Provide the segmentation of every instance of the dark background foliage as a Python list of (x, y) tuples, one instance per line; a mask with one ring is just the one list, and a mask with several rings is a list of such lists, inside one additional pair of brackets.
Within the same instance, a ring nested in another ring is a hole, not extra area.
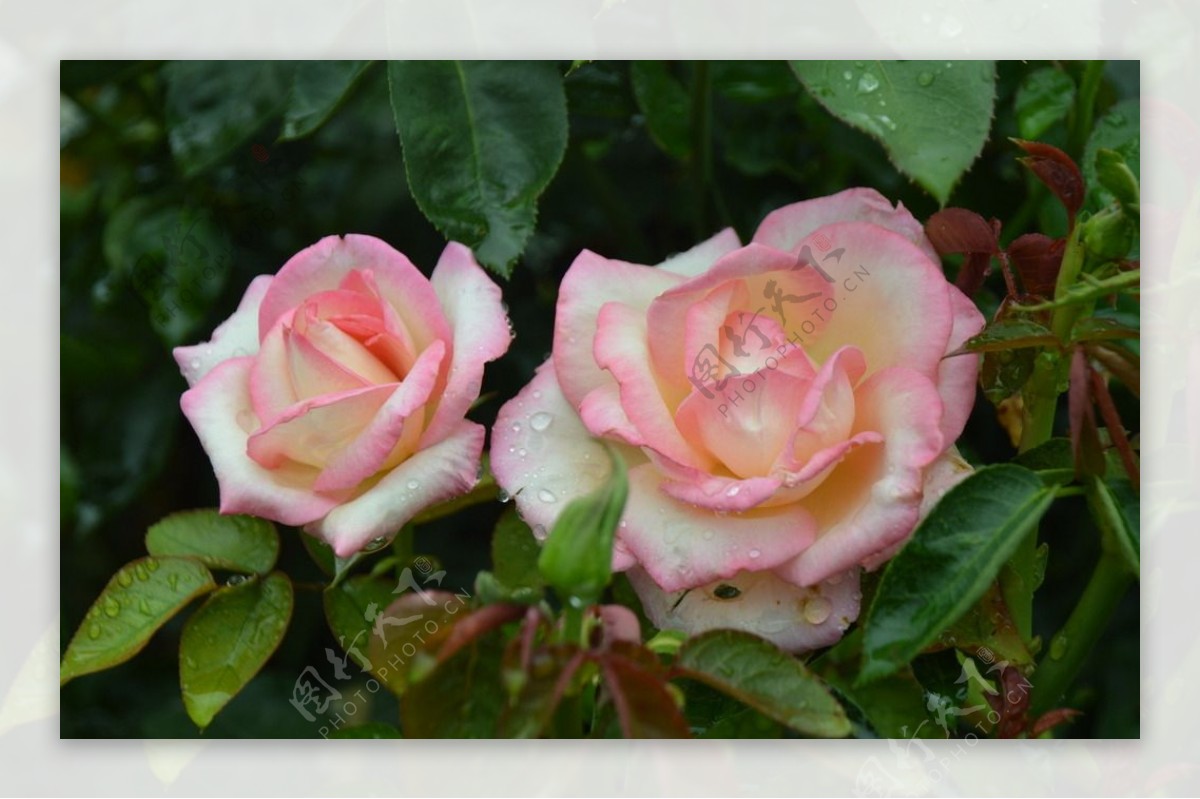
[[(377, 235), (403, 252), (428, 274), (446, 241), (411, 198), (383, 63), (346, 65), (352, 86), (320, 127), (321, 115), (283, 119), (297, 64), (246, 62), (63, 62), (61, 77), (61, 627), (64, 645), (105, 582), (120, 565), (142, 554), (146, 526), (174, 510), (217, 505), (216, 483), (207, 458), (178, 408), (184, 383), (169, 352), (172, 346), (206, 339), (235, 306), (252, 277), (277, 271), (291, 255), (326, 235), (356, 232)], [(784, 62), (658, 63), (561, 63), (569, 114), (569, 138), (563, 162), (538, 203), (537, 227), (503, 287), (517, 339), (507, 355), (489, 367), (475, 419), (488, 425), (549, 352), (557, 285), (574, 255), (584, 248), (627, 261), (656, 263), (731, 224), (746, 241), (764, 215), (778, 206), (856, 186), (872, 186), (926, 220), (939, 203), (894, 168), (877, 141), (835, 119), (808, 94)], [(176, 619), (137, 658), (115, 669), (74, 681), (62, 690), (63, 737), (189, 737), (197, 735), (179, 698), (176, 656), (180, 624)], [(982, 153), (948, 201), (1002, 221), (1004, 243), (1024, 232), (1064, 235), (1067, 221), (1060, 205), (1018, 165), (1011, 138), (1020, 135), (1013, 100), (1021, 82), (1046, 62), (999, 62), (994, 123)], [(292, 684), (305, 665), (324, 665), (324, 647), (335, 645), (321, 619), (319, 594), (298, 591), (295, 622), (269, 665), (205, 732), (210, 736), (312, 737), (318, 732), (288, 704)], [(1095, 653), (1075, 692), (1085, 713), (1066, 734), (1105, 737), (1138, 736), (1139, 682), (1138, 602), (1129, 597)], [(1060, 626), (1082, 589), (1098, 546), (1082, 500), (1057, 502), (1041, 529), (1052, 553), (1037, 604), (1036, 631), (1047, 637)], [(441, 560), (451, 587), (470, 588), (477, 570), (488, 567), (489, 536), (502, 506), (483, 505), (421, 528), (416, 548)], [(1015, 452), (982, 395), (959, 447), (975, 463), (1008, 460)], [(1097, 114), (1138, 93), (1137, 64), (1110, 63), (1096, 99)], [(299, 581), (318, 576), (295, 531), (284, 530), (281, 567)], [(377, 719), (394, 719), (395, 703), (379, 691), (370, 712)], [(1071, 148), (1066, 121), (1051, 126), (1040, 139)], [(999, 275), (976, 297), (987, 314), (998, 303)], [(1117, 394), (1125, 419), (1138, 419), (1133, 396)], [(654, 94), (664, 75), (682, 92)], [(206, 146), (198, 153), (172, 136), (190, 136)], [(1077, 79), (1082, 66), (1066, 62), (1057, 68)]]

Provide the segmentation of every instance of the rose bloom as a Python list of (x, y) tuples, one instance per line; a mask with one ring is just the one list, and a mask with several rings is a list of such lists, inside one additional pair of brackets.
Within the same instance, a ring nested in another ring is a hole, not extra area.
[(629, 466), (630, 497), (617, 531), (613, 568), (627, 573), (654, 624), (693, 633), (717, 627), (745, 628), (796, 652), (835, 642), (860, 611), (859, 568), (875, 568), (898, 550), (936, 499), (970, 470), (952, 448), (973, 406), (978, 359), (974, 354), (943, 358), (983, 328), (984, 320), (971, 301), (945, 280), (938, 258), (913, 215), (870, 189), (856, 189), (788, 206), (769, 214), (746, 247), (731, 229), (655, 267), (610, 260), (586, 250), (575, 259), (560, 285), (552, 354), (528, 385), (501, 410), (493, 435), (492, 469), (537, 536), (544, 537), (565, 504), (599, 485), (610, 473), (602, 439), (614, 444)]
[(485, 428), (463, 418), (479, 394), (484, 364), (505, 353), (512, 338), (498, 289), (463, 245), (449, 243), (428, 279), (402, 254), (380, 240), (366, 235), (329, 236), (292, 257), (275, 276), (257, 276), (250, 285), (235, 313), (216, 329), (210, 342), (173, 351), (189, 386), (180, 403), (210, 458), (220, 487), (220, 512), (251, 514), (304, 528), (329, 543), (340, 557), (348, 557), (376, 539), (387, 538), (422, 509), (465, 492), (477, 482)]

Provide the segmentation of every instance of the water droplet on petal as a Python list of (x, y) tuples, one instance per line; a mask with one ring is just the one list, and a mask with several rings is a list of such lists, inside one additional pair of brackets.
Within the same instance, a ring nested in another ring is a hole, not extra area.
[(820, 624), (826, 621), (830, 616), (832, 609), (832, 605), (830, 601), (822, 597), (812, 597), (805, 602), (803, 610), (804, 617), (807, 622), (814, 625)]
[(199, 358), (194, 358), (189, 362), (190, 369), (194, 371), (200, 368), (201, 363)]
[(411, 479), (406, 483), (406, 487), (411, 491), (415, 491), (421, 485), (416, 479)]
[(530, 420), (530, 425), (533, 430), (540, 432), (546, 430), (552, 422), (554, 418), (548, 413), (544, 412), (540, 412), (533, 415)]
[(755, 559), (760, 558), (761, 554), (760, 550), (756, 549), (751, 549), (748, 554), (750, 558)]
[(364, 551), (370, 552), (378, 550), (387, 544), (387, 538), (383, 536), (372, 538), (364, 547)]
[(523, 428), (519, 422), (514, 422), (511, 426), (511, 430), (515, 433), (520, 431)]
[(553, 492), (548, 489), (543, 488), (538, 491), (537, 495), (540, 500), (545, 503), (554, 503), (557, 499)]
[(535, 390), (532, 395), (534, 399), (540, 399), (542, 396), (542, 392), (539, 390)]
[(733, 485), (726, 491), (726, 495), (730, 497), (734, 497), (738, 495), (741, 489), (739, 485)]

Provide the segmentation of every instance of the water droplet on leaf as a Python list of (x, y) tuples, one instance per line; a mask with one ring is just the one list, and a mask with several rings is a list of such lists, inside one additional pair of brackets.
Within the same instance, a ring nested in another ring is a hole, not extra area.
[(865, 72), (860, 78), (858, 84), (858, 93), (867, 94), (876, 90), (879, 85), (879, 80), (871, 72)]
[(922, 87), (930, 87), (934, 81), (935, 77), (932, 72), (925, 71), (920, 73), (917, 78), (918, 85)]

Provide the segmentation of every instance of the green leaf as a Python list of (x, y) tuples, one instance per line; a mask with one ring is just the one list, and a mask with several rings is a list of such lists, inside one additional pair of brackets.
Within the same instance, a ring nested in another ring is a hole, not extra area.
[(514, 508), (509, 508), (500, 518), (494, 530), (491, 546), (495, 577), (501, 584), (510, 589), (529, 588), (540, 589), (544, 583), (537, 567), (540, 547), (530, 528), (520, 517)]
[(1140, 329), (1122, 323), (1119, 319), (1094, 316), (1088, 316), (1079, 320), (1073, 327), (1070, 335), (1072, 343), (1078, 342), (1120, 339), (1140, 339)]
[(279, 571), (261, 578), (252, 578), (222, 588), (210, 596), (184, 627), (180, 644), (180, 684), (184, 704), (191, 720), (203, 730), (215, 716), (259, 671), (281, 643), (291, 618), (293, 603), (293, 590), (290, 580)]
[(949, 491), (916, 529), (911, 539), (886, 567), (863, 625), (865, 662), (859, 680), (865, 682), (891, 674), (911, 660), (980, 599), (1022, 539), (1031, 532), (1054, 499), (1054, 489), (1029, 470), (1009, 463), (981, 468)]
[(420, 681), (413, 684), (405, 694), (401, 703), (402, 728), (408, 738), (494, 738), (503, 708), (505, 694), (501, 679), (502, 637), (498, 634), (491, 634), (474, 639), (452, 657), (437, 666)]
[(165, 118), (170, 148), (185, 177), (192, 177), (218, 162), (233, 150), (246, 142), (280, 112), (288, 97), (288, 87), (293, 67), (289, 62), (267, 61), (174, 61), (163, 67), (162, 75), (166, 85)]
[(283, 116), (283, 126), (279, 140), (286, 141), (302, 138), (312, 133), (328, 120), (370, 66), (372, 61), (304, 61), (296, 64), (291, 89)]
[(811, 664), (811, 669), (858, 709), (879, 737), (900, 739), (941, 737), (943, 733), (933, 724), (922, 724), (929, 719), (924, 690), (908, 666), (888, 676), (864, 685), (856, 685), (856, 679), (862, 656), (862, 627), (857, 627)]
[(564, 156), (567, 142), (567, 109), (561, 74), (551, 62), (483, 61), (395, 61), (388, 64), (391, 99), (412, 195), (425, 216), (448, 238), (472, 247), (481, 263), (503, 276), (510, 274), (512, 262), (521, 254), (536, 224), (536, 200), (549, 183)]
[(1022, 389), (1032, 374), (1038, 351), (1031, 347), (993, 351), (985, 351), (982, 356), (979, 377), (980, 383), (986, 397), (994, 404), (998, 404)]
[(301, 533), (300, 537), (303, 545), (315, 564), (327, 575), (332, 576), (336, 574), (336, 557), (331, 547), (324, 541), (312, 535)]
[(1089, 204), (1096, 209), (1109, 205), (1117, 199), (1100, 183), (1097, 167), (1098, 154), (1102, 148), (1118, 153), (1134, 177), (1140, 180), (1140, 107), (1138, 99), (1128, 99), (1117, 104), (1097, 122), (1088, 140), (1081, 165), (1088, 191)]
[(824, 737), (842, 737), (850, 733), (850, 725), (843, 709), (824, 684), (799, 661), (765, 640), (744, 632), (729, 630), (715, 630), (689, 639), (680, 650), (674, 671), (686, 677), (700, 681), (735, 698), (747, 705), (805, 735)]
[(333, 739), (398, 739), (403, 737), (400, 731), (394, 726), (383, 722), (369, 721), (352, 727), (346, 727), (329, 733), (328, 738)]
[(153, 198), (137, 197), (120, 206), (106, 224), (103, 235), (103, 252), (112, 271), (107, 281), (130, 285), (148, 311), (151, 326), (167, 346), (173, 347), (190, 340), (207, 317), (207, 313), (220, 294), (230, 270), (232, 249), (225, 232), (217, 227), (207, 212), (171, 205), (162, 205)]
[(376, 577), (356, 576), (345, 580), (338, 585), (326, 588), (322, 596), (324, 611), (327, 622), (343, 650), (349, 653), (363, 667), (367, 667), (361, 650), (368, 649), (376, 615), (385, 611), (394, 599), (393, 588), (387, 581)]
[[(1060, 343), (1048, 328), (1031, 321), (1011, 318), (1001, 320), (990, 325), (979, 334), (966, 341), (959, 352), (990, 352), (1032, 347), (1054, 346)], [(948, 358), (958, 354), (953, 352)]]
[(612, 465), (612, 470), (607, 481), (591, 493), (573, 500), (559, 514), (539, 556), (538, 569), (547, 582), (564, 598), (573, 597), (587, 604), (596, 602), (612, 578), (611, 562), (616, 528), (623, 512), (628, 495), (627, 470), (622, 456), (608, 447), (607, 452)]
[(216, 588), (211, 575), (203, 564), (190, 559), (145, 557), (129, 563), (114, 575), (91, 608), (69, 644), (60, 668), (60, 680), (62, 684), (78, 676), (106, 669), (124, 662), (139, 652), (156, 631), (194, 598)]
[(1140, 500), (1130, 481), (1123, 477), (1107, 481), (1092, 475), (1086, 484), (1088, 506), (1104, 537), (1105, 546), (1118, 552), (1134, 576), (1140, 576)]
[(1097, 180), (1102, 187), (1114, 196), (1123, 209), (1130, 211), (1136, 217), (1140, 206), (1140, 188), (1138, 179), (1121, 153), (1114, 150), (1099, 148), (1096, 153)]
[(147, 530), (145, 542), (150, 555), (189, 557), (196, 558), (212, 568), (259, 574), (266, 574), (274, 567), (279, 551), (279, 538), (273, 524), (267, 520), (245, 515), (221, 515), (214, 508), (176, 513), (165, 517)]
[(616, 711), (624, 737), (637, 739), (660, 738), (690, 738), (690, 730), (662, 676), (630, 658), (611, 655), (601, 660), (601, 670), (607, 691)]
[(1042, 444), (1018, 455), (1012, 462), (1036, 472), (1045, 483), (1059, 485), (1073, 482), (1075, 475), (1075, 461), (1074, 450), (1069, 438), (1051, 438)]
[(691, 100), (685, 88), (671, 73), (665, 61), (634, 61), (630, 67), (631, 81), (638, 106), (646, 120), (646, 125), (652, 139), (666, 153), (680, 160), (687, 159), (691, 153)]
[(702, 683), (686, 681), (682, 687), (685, 700), (683, 711), (692, 732), (696, 737), (710, 739), (734, 739), (781, 738), (784, 728), (779, 722)]
[(992, 61), (884, 61), (862, 62), (826, 61), (792, 61), (790, 66), (811, 94), (834, 116), (880, 140), (896, 167), (916, 181), (944, 205), (956, 183), (980, 153), (990, 130), (995, 94), (995, 69)]
[(1046, 67), (1030, 72), (1023, 80), (1015, 97), (1015, 110), (1021, 138), (1031, 140), (1039, 138), (1056, 123), (1065, 118), (1073, 105), (1075, 94), (1075, 84), (1071, 77), (1063, 71), (1053, 67)]

